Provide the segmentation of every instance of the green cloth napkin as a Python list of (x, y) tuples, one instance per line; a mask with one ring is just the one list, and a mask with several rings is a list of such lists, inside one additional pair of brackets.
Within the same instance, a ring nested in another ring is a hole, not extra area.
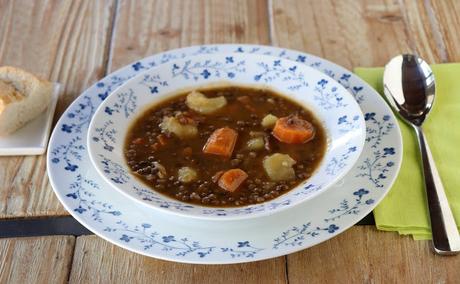
[[(443, 182), (448, 200), (458, 225), (460, 225), (460, 64), (446, 64), (432, 65), (436, 83), (436, 96), (434, 106), (423, 127)], [(396, 231), (403, 235), (411, 234), (415, 240), (431, 239), (431, 233), (420, 159), (417, 141), (413, 130), (398, 117), (403, 139), (403, 160), (400, 172), (392, 188), (386, 197), (374, 210), (375, 221), (378, 229), (388, 231)], [(355, 73), (362, 78), (374, 88), (383, 96), (382, 80), (383, 76), (383, 68), (356, 68)]]

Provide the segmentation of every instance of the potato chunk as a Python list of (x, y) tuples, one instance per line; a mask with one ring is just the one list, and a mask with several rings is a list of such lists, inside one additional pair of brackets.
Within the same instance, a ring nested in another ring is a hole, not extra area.
[(247, 149), (252, 150), (250, 151), (255, 151), (260, 150), (264, 148), (265, 142), (263, 137), (256, 137), (249, 140), (248, 139), (247, 145)]
[(186, 99), (186, 103), (189, 108), (203, 114), (208, 114), (212, 113), (225, 106), (227, 103), (226, 97), (222, 96), (212, 98), (208, 98), (203, 94), (197, 91), (193, 91), (187, 95)]
[(160, 128), (165, 132), (174, 134), (180, 138), (183, 139), (194, 137), (198, 134), (198, 130), (196, 126), (192, 124), (181, 124), (177, 118), (173, 117), (164, 117), (162, 122), (160, 124)]
[(183, 183), (189, 183), (197, 179), (198, 174), (197, 173), (193, 168), (187, 167), (181, 167), (178, 171), (178, 180)]
[(265, 128), (269, 129), (273, 128), (276, 123), (276, 122), (278, 119), (279, 118), (271, 114), (267, 114), (262, 120), (261, 125)]
[(158, 170), (157, 175), (160, 178), (166, 178), (167, 176), (166, 168), (161, 164), (160, 163), (155, 161), (154, 163), (154, 167)]
[(292, 166), (297, 162), (286, 154), (275, 153), (275, 154), (265, 157), (263, 161), (263, 166), (266, 172), (270, 179), (274, 181), (293, 180), (295, 177), (295, 172)]

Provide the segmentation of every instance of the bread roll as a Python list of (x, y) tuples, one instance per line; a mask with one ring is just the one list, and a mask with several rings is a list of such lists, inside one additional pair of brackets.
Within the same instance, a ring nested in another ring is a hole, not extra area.
[(4, 136), (13, 132), (25, 125), (26, 123), (35, 118), (47, 108), (50, 103), (53, 90), (52, 83), (38, 78), (32, 74), (18, 68), (5, 66), (0, 68), (0, 136)]

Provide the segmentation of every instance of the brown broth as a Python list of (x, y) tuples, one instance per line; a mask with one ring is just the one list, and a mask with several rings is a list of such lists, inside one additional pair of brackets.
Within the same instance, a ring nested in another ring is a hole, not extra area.
[[(209, 115), (199, 114), (188, 108), (185, 102), (187, 93), (183, 93), (153, 106), (143, 113), (132, 125), (128, 132), (125, 147), (125, 154), (128, 164), (135, 175), (152, 189), (180, 201), (207, 206), (224, 207), (236, 207), (264, 202), (275, 198), (287, 192), (311, 176), (323, 158), (327, 144), (325, 131), (313, 113), (295, 102), (270, 90), (241, 87), (218, 87), (199, 91), (208, 97), (225, 96), (228, 105)], [(280, 118), (294, 114), (310, 122), (316, 129), (315, 139), (303, 144), (286, 144), (280, 142), (261, 126), (261, 120), (270, 113)], [(187, 112), (198, 120), (198, 135), (194, 138), (180, 139), (173, 134), (163, 134), (159, 126), (164, 116), (172, 116), (177, 112)], [(229, 158), (203, 153), (202, 149), (212, 132), (220, 127), (230, 127), (238, 132), (238, 138), (232, 156)], [(263, 158), (274, 153), (287, 154), (295, 160), (295, 179), (290, 181), (272, 182), (266, 174), (262, 164)], [(221, 189), (211, 178), (218, 172), (228, 170), (233, 168), (239, 168), (245, 171), (249, 176), (241, 186), (233, 193)], [(246, 147), (250, 131), (264, 132), (269, 141), (270, 150), (248, 151)], [(177, 180), (178, 169), (185, 166), (191, 167), (198, 172), (198, 180), (185, 184)], [(159, 179), (154, 165), (156, 161), (165, 167), (167, 176)], [(241, 96), (247, 96), (251, 99), (249, 109), (236, 99)], [(158, 139), (160, 135), (165, 145), (161, 145)]]

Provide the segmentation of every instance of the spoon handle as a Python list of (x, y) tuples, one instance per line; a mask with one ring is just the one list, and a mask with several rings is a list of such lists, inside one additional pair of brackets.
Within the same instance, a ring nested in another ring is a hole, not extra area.
[(420, 126), (414, 126), (418, 138), (422, 161), (424, 178), (431, 224), (434, 249), (437, 254), (446, 255), (456, 254), (460, 252), (460, 236), (451, 209), (450, 209), (443, 185), (438, 172), (425, 136)]

